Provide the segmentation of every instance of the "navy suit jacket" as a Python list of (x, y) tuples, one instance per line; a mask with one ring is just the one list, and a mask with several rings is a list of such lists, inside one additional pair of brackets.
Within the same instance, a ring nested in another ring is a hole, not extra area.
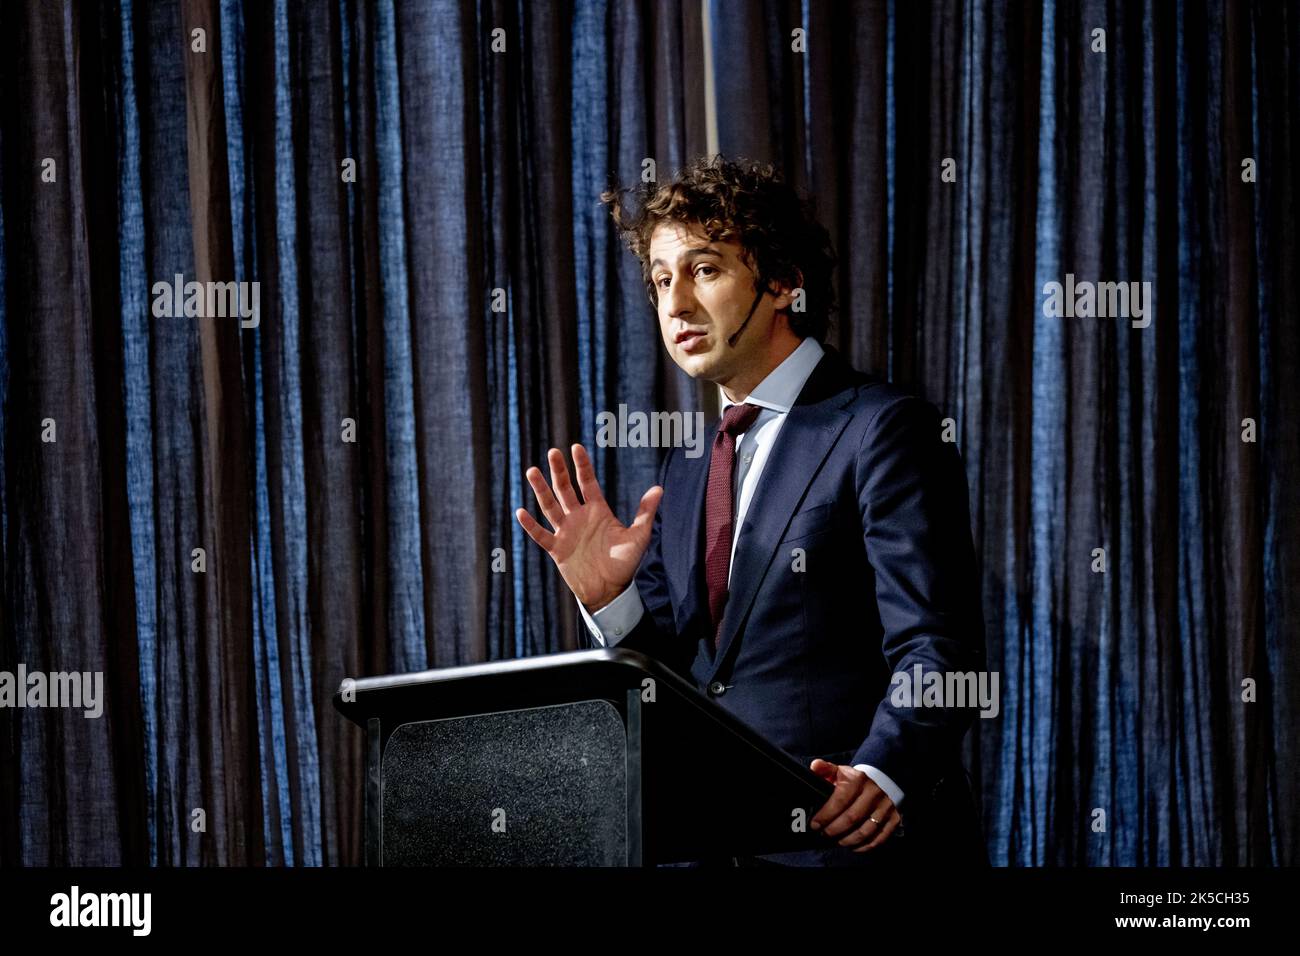
[(827, 841), (826, 852), (772, 855), (770, 860), (805, 865), (876, 865), (888, 861), (988, 863), (959, 743), (977, 716), (976, 708), (898, 707), (889, 701), (891, 675), (921, 664), (925, 671), (983, 671), (985, 651), (979, 578), (971, 539), (965, 471), (954, 445), (941, 440), (941, 418), (934, 406), (851, 368), (833, 347), (827, 347), (778, 432), (737, 539), (718, 649), (715, 653), (702, 558), (708, 454), (691, 459), (674, 448), (663, 462), (659, 483), (664, 487), (650, 542), (634, 580), (646, 612), (619, 644), (652, 655), (685, 676), (720, 705), (807, 766), (815, 756), (840, 764), (869, 764), (884, 771), (903, 791), (904, 834), (863, 855)]

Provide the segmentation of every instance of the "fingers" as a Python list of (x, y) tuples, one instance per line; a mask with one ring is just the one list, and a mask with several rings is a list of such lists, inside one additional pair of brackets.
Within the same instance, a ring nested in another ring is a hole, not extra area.
[(854, 770), (852, 774), (859, 774), (862, 779), (854, 781), (859, 788), (855, 791), (852, 785), (838, 785), (836, 789), (843, 789), (849, 792), (852, 801), (834, 819), (824, 825), (824, 832), (828, 837), (840, 839), (841, 845), (857, 845), (861, 840), (855, 838), (855, 829), (862, 825), (873, 828), (877, 825), (870, 823), (868, 817), (874, 815), (877, 820), (884, 820), (883, 812), (878, 812), (881, 798), (887, 799), (879, 787), (861, 772)]
[[(551, 485), (547, 484), (539, 468), (531, 467), (525, 471), (525, 478), (532, 489), (542, 514), (554, 529), (558, 530), (565, 515), (581, 506), (571, 483), (562, 453), (557, 448), (548, 449), (547, 457), (551, 472)], [(582, 445), (574, 444), (572, 448), (579, 483), (586, 501), (604, 501), (590, 459)], [(556, 536), (544, 528), (523, 509), (518, 509), (515, 514), (521, 525), (533, 540), (549, 552)]]
[[(855, 788), (843, 782), (836, 782), (835, 789), (824, 805), (810, 821), (810, 825), (813, 830), (821, 830), (839, 818), (853, 803), (860, 793), (860, 788)], [(817, 764), (827, 762), (814, 760), (813, 770), (832, 782), (840, 781), (838, 765), (830, 764), (836, 767), (836, 774), (835, 778), (827, 777), (824, 768), (818, 771)]]
[[(869, 851), (889, 839), (892, 835), (901, 825), (901, 816), (895, 808), (889, 818), (879, 830), (875, 838), (866, 844), (855, 848), (852, 852), (861, 853)], [(880, 819), (879, 814), (876, 819)]]
[[(858, 847), (875, 837), (888, 821), (889, 813), (887, 796), (883, 801), (877, 800), (865, 801), (864, 805), (854, 813), (846, 816), (843, 822), (845, 829), (839, 836), (839, 845), (847, 847)], [(842, 821), (836, 821), (837, 825)]]
[(568, 470), (565, 463), (563, 455), (558, 449), (553, 448), (548, 451), (548, 462), (550, 466), (552, 485), (554, 492), (566, 514), (580, 506), (576, 493), (571, 483)]
[(555, 535), (545, 529), (523, 508), (518, 508), (515, 513), (517, 519), (530, 538), (545, 550), (549, 552), (555, 542)]
[(543, 477), (539, 469), (534, 466), (525, 471), (526, 479), (531, 487), (538, 502), (540, 510), (552, 527), (558, 530), (561, 520), (566, 512), (556, 499)]
[(603, 494), (597, 481), (592, 463), (584, 447), (580, 444), (572, 444), (571, 449), (579, 488), (584, 503), (603, 501)]

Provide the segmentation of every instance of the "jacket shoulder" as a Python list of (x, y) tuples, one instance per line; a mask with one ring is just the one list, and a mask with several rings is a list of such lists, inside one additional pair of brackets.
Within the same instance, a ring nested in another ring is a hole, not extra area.
[(889, 382), (869, 373), (853, 371), (852, 396), (845, 405), (845, 409), (861, 420), (863, 426), (871, 422), (878, 413), (891, 406), (896, 405), (924, 419), (936, 420), (942, 417), (938, 407), (910, 388)]
[(879, 375), (854, 368), (838, 350), (829, 345), (823, 347), (828, 354), (827, 384), (833, 383), (828, 391), (837, 391), (843, 394), (851, 393), (841, 406), (856, 415), (865, 412), (869, 418), (876, 412), (904, 400), (909, 400), (918, 411), (938, 415), (937, 407), (909, 388), (889, 382)]

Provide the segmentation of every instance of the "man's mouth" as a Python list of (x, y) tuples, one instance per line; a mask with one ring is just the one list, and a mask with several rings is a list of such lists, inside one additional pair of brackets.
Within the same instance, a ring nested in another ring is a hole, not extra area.
[(705, 340), (706, 335), (703, 331), (691, 330), (683, 330), (676, 335), (674, 340), (675, 344), (679, 345), (682, 351), (689, 352), (698, 347)]

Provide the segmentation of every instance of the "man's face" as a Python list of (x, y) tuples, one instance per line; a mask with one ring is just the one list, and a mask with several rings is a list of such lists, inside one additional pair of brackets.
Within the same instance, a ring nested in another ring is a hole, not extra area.
[[(754, 273), (741, 257), (740, 243), (711, 241), (697, 226), (665, 221), (653, 231), (650, 244), (651, 278), (658, 293), (658, 317), (664, 343), (673, 360), (692, 378), (702, 378), (725, 385), (749, 368), (762, 364), (768, 356), (774, 331), (774, 313), (789, 304), (789, 296), (762, 295), (745, 329), (733, 346), (727, 343), (745, 321), (756, 294)], [(786, 326), (781, 315), (779, 326)]]

